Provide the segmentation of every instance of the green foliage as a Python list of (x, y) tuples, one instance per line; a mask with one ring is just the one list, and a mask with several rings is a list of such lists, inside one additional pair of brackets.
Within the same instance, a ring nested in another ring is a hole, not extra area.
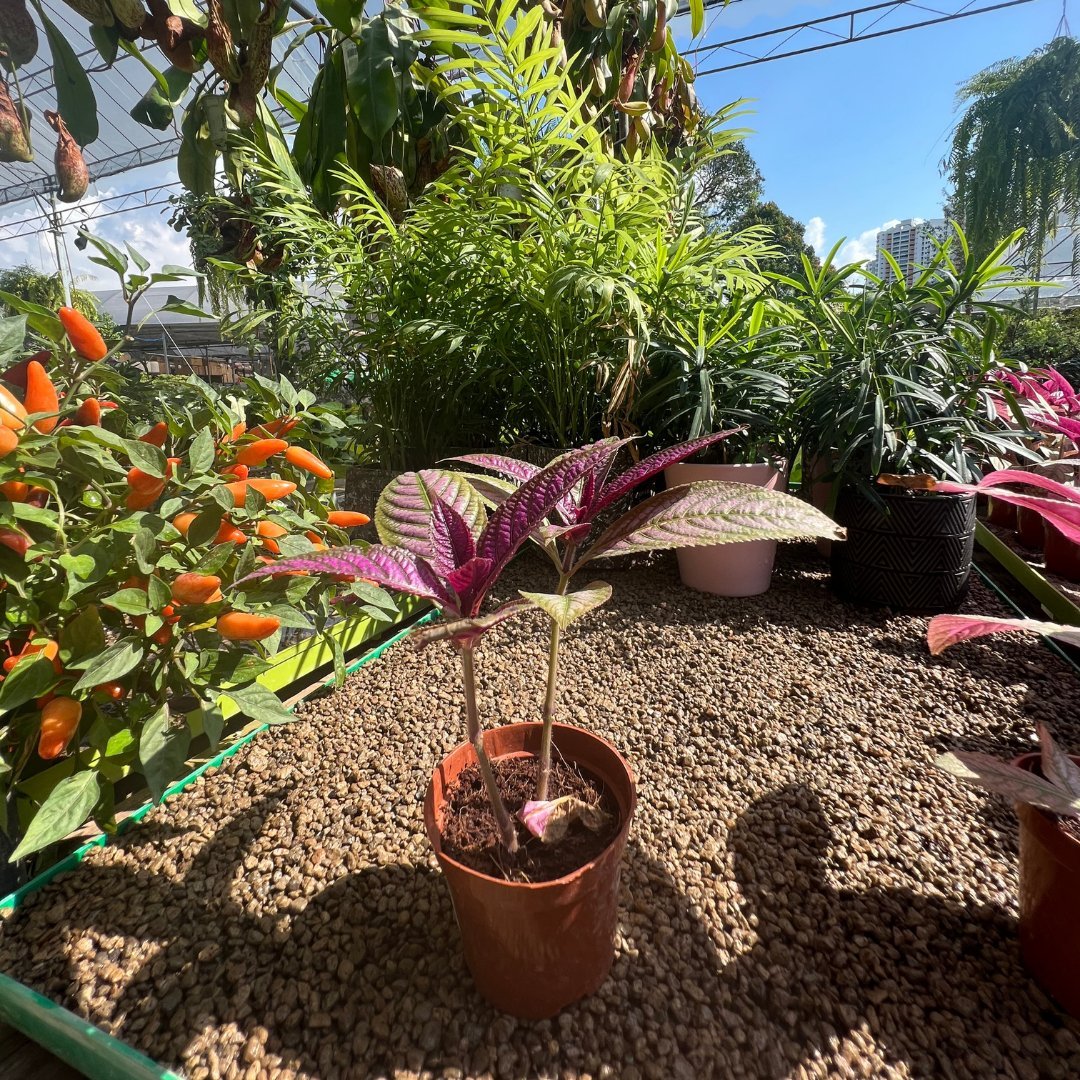
[(958, 97), (966, 110), (956, 128), (947, 167), (955, 191), (952, 200), (976, 257), (982, 260), (1001, 237), (1021, 229), (1030, 272), (1037, 272), (1047, 238), (1054, 233), (1060, 212), (1074, 218), (1080, 210), (1080, 42), (1070, 37), (1059, 37), (1024, 58), (1005, 60), (979, 73), (961, 86)]
[[(48, 274), (26, 264), (15, 267), (0, 270), (0, 293), (53, 310), (57, 309), (64, 304), (64, 287), (60, 274)], [(95, 321), (106, 340), (112, 342), (118, 338), (119, 332), (109, 315), (98, 312), (96, 300), (91, 292), (75, 288), (70, 290), (71, 307)], [(16, 311), (0, 296), (0, 316), (13, 315)]]
[(786, 280), (808, 318), (803, 325), (807, 354), (815, 359), (797, 399), (804, 458), (832, 462), (832, 473), (871, 492), (873, 479), (882, 473), (928, 473), (964, 483), (978, 478), (990, 460), (1035, 459), (1022, 440), (1028, 432), (1004, 430), (996, 421), (987, 376), (1003, 366), (997, 348), (1009, 308), (980, 296), (1009, 279), (1014, 270), (1001, 260), (1018, 237), (1010, 236), (980, 261), (970, 252), (964, 232), (955, 227), (955, 239), (943, 243), (929, 264), (909, 286), (894, 265), (897, 279), (888, 284), (868, 273), (865, 288), (845, 289), (856, 267), (833, 268), (834, 249), (818, 271), (805, 261), (803, 276)]
[[(141, 773), (156, 797), (182, 772), (193, 738), (205, 731), (215, 744), (222, 731), (220, 698), (231, 698), (258, 720), (286, 719), (284, 708), (255, 682), (288, 629), (322, 631), (335, 614), (330, 586), (312, 578), (278, 577), (230, 588), (263, 560), (315, 550), (313, 540), (344, 544), (348, 534), (328, 523), (334, 481), (317, 480), (277, 456), (251, 475), (287, 481), (292, 488), (269, 499), (252, 483), (237, 494), (225, 486), (239, 479), (224, 472), (261, 422), (290, 431), (289, 441), (302, 443), (304, 431), (338, 431), (342, 422), (333, 410), (317, 410), (311, 395), (282, 380), (250, 379), (243, 397), (226, 398), (198, 380), (160, 383), (153, 421), (166, 421), (165, 446), (141, 438), (148, 425), (128, 403), (128, 383), (108, 362), (87, 363), (73, 351), (60, 327), (29, 302), (17, 301), (23, 312), (0, 326), (0, 368), (20, 356), (26, 321), (33, 318), (48, 347), (45, 364), (61, 400), (58, 413), (31, 414), (13, 449), (0, 459), (0, 584), (4, 598), (0, 640), (6, 675), (0, 686), (0, 800), (9, 833), (25, 830), (18, 855), (29, 855), (55, 842), (90, 816), (103, 828), (113, 827), (113, 786), (128, 772)], [(228, 610), (275, 616), (282, 627), (262, 641), (246, 643), (222, 638), (215, 621)], [(81, 706), (77, 727), (52, 747), (43, 731), (41, 710), (50, 695)], [(197, 603), (174, 593), (176, 579), (186, 572), (216, 575), (222, 590)], [(79, 411), (89, 397), (118, 407), (88, 417)], [(268, 521), (285, 531), (269, 543), (257, 530)], [(374, 591), (383, 608), (372, 608), (369, 589), (364, 611), (384, 610), (390, 598)]]
[[(628, 162), (609, 146), (596, 121), (589, 119), (540, 9), (535, 8), (512, 23), (469, 23), (469, 32), (441, 31), (440, 43), (474, 48), (467, 71), (448, 60), (433, 75), (459, 73), (453, 88), (455, 129), (462, 141), (449, 168), (398, 219), (359, 173), (341, 168), (338, 180), (344, 211), (330, 220), (297, 181), (267, 163), (259, 190), (264, 242), (285, 244), (293, 297), (282, 300), (318, 365), (331, 359), (366, 415), (360, 440), (384, 466), (427, 465), (458, 447), (501, 445), (526, 440), (563, 448), (630, 427), (651, 341), (674, 333), (687, 311), (725, 312), (734, 298), (766, 289), (755, 259), (773, 253), (755, 229), (733, 237), (706, 230), (693, 208), (684, 172), (653, 146)], [(248, 331), (275, 316), (269, 308), (244, 321)], [(245, 268), (231, 263), (226, 270), (241, 280)]]
[(1034, 316), (1026, 314), (1015, 316), (1009, 323), (1002, 338), (1002, 355), (1033, 368), (1055, 367), (1075, 386), (1080, 384), (1080, 307), (1044, 310)]
[(765, 230), (769, 239), (777, 249), (777, 254), (763, 259), (761, 264), (763, 269), (772, 273), (790, 276), (801, 274), (802, 268), (802, 258), (807, 258), (816, 269), (820, 264), (814, 249), (805, 242), (805, 225), (783, 212), (774, 201), (753, 204), (735, 220), (733, 227), (736, 231), (758, 227)]

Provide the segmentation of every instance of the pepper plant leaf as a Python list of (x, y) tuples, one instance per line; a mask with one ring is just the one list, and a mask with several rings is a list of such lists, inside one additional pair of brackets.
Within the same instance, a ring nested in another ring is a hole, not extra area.
[(812, 505), (783, 493), (746, 485), (721, 481), (705, 481), (666, 490), (647, 499), (618, 518), (597, 540), (578, 565), (592, 559), (636, 552), (770, 539), (779, 540), (820, 537), (843, 541), (846, 532)]
[(22, 839), (8, 861), (13, 863), (26, 856), (34, 853), (63, 838), (86, 821), (98, 801), (100, 794), (99, 774), (91, 769), (65, 778), (56, 785), (31, 821)]

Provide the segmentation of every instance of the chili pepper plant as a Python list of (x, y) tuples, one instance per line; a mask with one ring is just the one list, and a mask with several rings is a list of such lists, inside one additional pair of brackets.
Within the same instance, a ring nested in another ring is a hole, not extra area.
[[(226, 400), (194, 378), (195, 401), (134, 430), (125, 410), (125, 383), (96, 327), (73, 310), (50, 311), (28, 304), (0, 326), (0, 480), (0, 828), (15, 846), (12, 862), (40, 851), (91, 819), (108, 831), (114, 827), (114, 784), (128, 772), (141, 773), (155, 799), (182, 773), (194, 738), (204, 734), (214, 749), (225, 732), (222, 702), (229, 697), (249, 718), (274, 724), (291, 718), (275, 695), (258, 683), (284, 633), (325, 629), (336, 614), (335, 593), (344, 593), (376, 618), (388, 621), (398, 613), (390, 594), (367, 583), (292, 575), (230, 587), (258, 567), (348, 541), (348, 528), (368, 522), (367, 516), (333, 509), (333, 472), (289, 434), (302, 420), (293, 388), (262, 379), (255, 389), (260, 411), (248, 410), (242, 396)], [(22, 356), (28, 327), (40, 348), (33, 356)], [(339, 675), (345, 671), (340, 648), (331, 637)]]
[[(472, 455), (463, 461), (500, 471), (506, 480), (439, 469), (405, 473), (384, 489), (375, 512), (381, 543), (366, 548), (344, 547), (288, 559), (253, 571), (253, 578), (287, 572), (361, 575), (391, 589), (426, 598), (442, 611), (442, 621), (413, 635), (418, 646), (447, 640), (460, 655), (467, 729), (504, 847), (512, 855), (519, 847), (518, 830), (505, 805), (485, 749), (477, 703), (475, 652), (487, 630), (527, 609), (541, 608), (550, 620), (547, 691), (541, 714), (544, 723), (538, 789), (520, 813), (525, 827), (544, 841), (562, 832), (565, 821), (585, 808), (548, 798), (552, 727), (556, 710), (559, 646), (563, 629), (608, 600), (612, 588), (600, 580), (570, 592), (571, 579), (595, 560), (629, 553), (760, 539), (843, 538), (843, 531), (812, 506), (784, 494), (742, 484), (706, 482), (661, 491), (621, 514), (589, 544), (597, 516), (670, 465), (733, 433), (721, 432), (659, 452), (612, 476), (617, 457), (630, 440), (610, 439), (566, 453), (542, 470), (511, 458)], [(485, 600), (519, 549), (530, 540), (542, 546), (558, 570), (554, 593), (521, 592), (519, 597), (484, 611)]]

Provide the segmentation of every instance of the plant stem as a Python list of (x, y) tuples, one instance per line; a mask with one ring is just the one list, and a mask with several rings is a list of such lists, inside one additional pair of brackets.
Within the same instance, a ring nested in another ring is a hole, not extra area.
[[(550, 780), (553, 725), (556, 705), (559, 654), (561, 634), (561, 628), (555, 620), (550, 619), (550, 632), (547, 683), (542, 719), (543, 724), (537, 785), (535, 796), (535, 801), (545, 801), (548, 797), (548, 789)], [(567, 570), (572, 557), (572, 548), (564, 562), (557, 590), (558, 595), (565, 594), (571, 577)]]
[(477, 707), (474, 656), (474, 649), (470, 646), (462, 646), (460, 650), (462, 665), (468, 736), (476, 754), (481, 774), (504, 845), (510, 854), (517, 852), (518, 844), (516, 828), (502, 799), (490, 762), (483, 744), (483, 733)]

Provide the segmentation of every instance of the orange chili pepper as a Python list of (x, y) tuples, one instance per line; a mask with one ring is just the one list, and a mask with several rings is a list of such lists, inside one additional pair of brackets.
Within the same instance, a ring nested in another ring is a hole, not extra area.
[(4, 426), (0, 426), (0, 458), (5, 457), (17, 448), (18, 444), (18, 436), (14, 430)]
[(8, 390), (0, 385), (0, 425), (15, 431), (22, 430), (25, 426), (27, 413), (22, 403)]
[(145, 442), (159, 447), (163, 447), (168, 436), (169, 432), (168, 424), (163, 421), (157, 423), (143, 435), (139, 437), (139, 441)]
[(28, 413), (43, 413), (50, 414), (35, 421), (33, 426), (39, 433), (48, 434), (52, 432), (58, 421), (56, 414), (59, 409), (59, 398), (56, 388), (43, 365), (36, 360), (30, 362), (27, 367), (27, 385), (24, 401), (24, 406)]
[(24, 482), (12, 480), (0, 483), (0, 493), (11, 502), (25, 502), (30, 492), (30, 486)]
[(72, 346), (79, 355), (88, 361), (95, 362), (102, 360), (108, 355), (108, 349), (101, 335), (94, 325), (84, 316), (73, 308), (63, 307), (58, 310), (58, 317)]
[(289, 444), (283, 439), (260, 439), (240, 447), (236, 455), (236, 464), (256, 467), (264, 465), (270, 457), (287, 449)]
[(333, 470), (312, 453), (300, 447), (290, 446), (285, 452), (285, 458), (289, 463), (322, 479), (331, 479), (334, 475)]
[(100, 426), (102, 409), (102, 405), (97, 398), (90, 397), (83, 400), (78, 407), (74, 415), (75, 423), (82, 426)]
[(232, 482), (225, 485), (232, 495), (235, 508), (244, 507), (248, 486), (261, 493), (268, 502), (283, 498), (296, 490), (296, 483), (275, 479), (263, 478), (252, 479)]
[(240, 480), (246, 480), (249, 475), (249, 466), (241, 464), (235, 464), (221, 470), (222, 475), (231, 475)]
[(217, 619), (216, 626), (223, 639), (235, 641), (251, 641), (262, 640), (270, 636), (280, 628), (281, 622), (279, 618), (267, 615), (260, 615), (235, 611), (223, 614)]
[(64, 752), (78, 728), (82, 715), (82, 704), (72, 697), (62, 696), (49, 701), (41, 711), (41, 727), (38, 748), (38, 753), (41, 758), (47, 760), (54, 759)]
[(172, 586), (171, 595), (174, 602), (180, 604), (199, 604), (211, 602), (221, 597), (220, 589), (221, 579), (215, 575), (204, 575), (192, 572), (188, 572), (180, 575), (175, 579)]
[(334, 526), (345, 529), (362, 526), (369, 524), (371, 519), (368, 515), (362, 513), (342, 510), (330, 511), (327, 519), (328, 523)]

